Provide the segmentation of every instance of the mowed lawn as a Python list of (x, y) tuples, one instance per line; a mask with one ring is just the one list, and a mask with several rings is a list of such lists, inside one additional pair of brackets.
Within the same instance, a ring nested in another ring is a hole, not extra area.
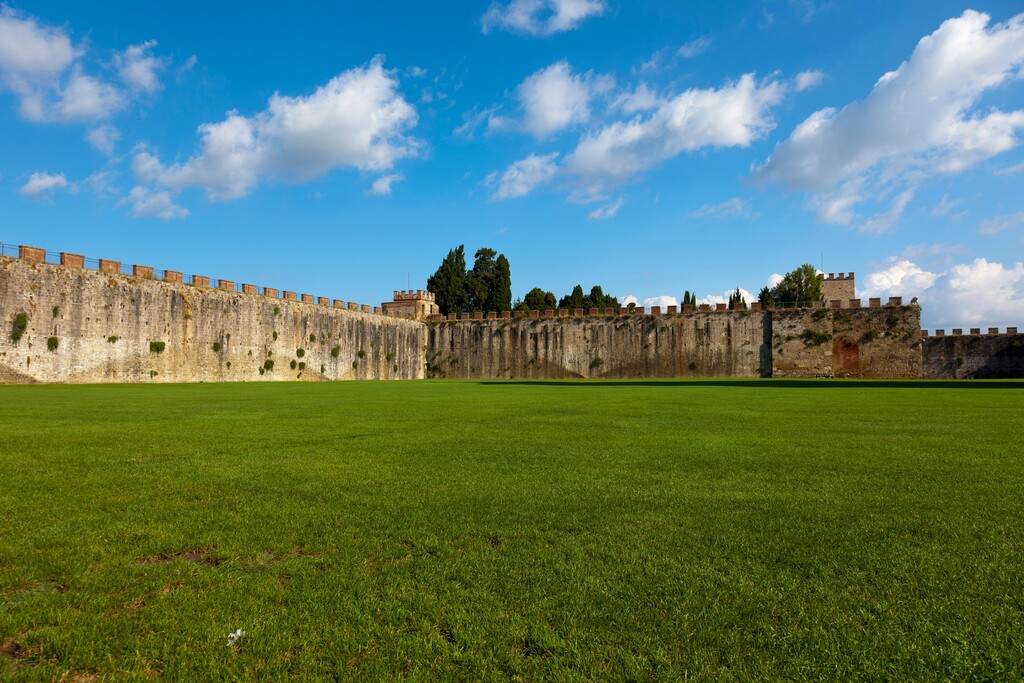
[(465, 382), (454, 381), (122, 386), (0, 386), (0, 680), (240, 679), (495, 680), (1021, 679), (1024, 667), (1024, 382), (721, 381)]

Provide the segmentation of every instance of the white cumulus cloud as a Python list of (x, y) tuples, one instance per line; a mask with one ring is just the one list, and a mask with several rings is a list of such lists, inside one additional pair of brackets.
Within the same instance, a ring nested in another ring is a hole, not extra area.
[(957, 264), (942, 272), (929, 272), (909, 260), (893, 257), (865, 277), (865, 289), (858, 291), (859, 296), (885, 298), (891, 296), (918, 297), (922, 307), (922, 326), (928, 329), (951, 327), (990, 326), (994, 327), (1019, 326), (1024, 319), (1024, 263), (1017, 262), (1009, 266), (978, 257), (969, 263)]
[(864, 279), (864, 289), (860, 290), (858, 295), (865, 298), (875, 297), (886, 298), (892, 296), (918, 297), (926, 290), (933, 286), (940, 274), (926, 271), (916, 264), (906, 259), (890, 258), (878, 269), (868, 274)]
[(490, 174), (485, 181), (486, 185), (493, 188), (492, 199), (501, 200), (525, 196), (535, 188), (552, 180), (558, 172), (556, 161), (559, 153), (552, 153), (543, 156), (531, 155), (513, 163), (502, 173), (495, 172)]
[(758, 82), (752, 74), (746, 74), (736, 81), (725, 83), (721, 88), (689, 89), (663, 102), (649, 115), (639, 115), (627, 121), (616, 121), (587, 133), (565, 160), (566, 172), (576, 178), (580, 186), (575, 198), (588, 199), (604, 197), (609, 189), (666, 160), (682, 153), (717, 147), (745, 147), (771, 131), (775, 125), (769, 109), (783, 98), (785, 87), (776, 80)]
[(562, 60), (531, 75), (518, 86), (517, 93), (524, 112), (523, 128), (538, 137), (544, 137), (576, 124), (586, 124), (590, 119), (591, 113), (589, 105), (591, 99), (595, 94), (606, 91), (613, 86), (609, 78), (596, 77), (590, 72), (583, 74), (574, 74), (568, 62)]
[(651, 306), (658, 306), (662, 307), (663, 313), (667, 306), (674, 306), (678, 305), (678, 301), (676, 297), (665, 295), (661, 295), (659, 296), (645, 298), (643, 304), (646, 310), (650, 310)]
[(809, 70), (798, 73), (795, 79), (795, 88), (797, 92), (801, 92), (816, 87), (821, 84), (824, 78), (824, 73), (820, 70)]
[(152, 53), (152, 48), (158, 44), (154, 39), (143, 43), (129, 46), (125, 51), (116, 55), (114, 61), (117, 70), (122, 81), (132, 88), (144, 92), (153, 92), (162, 88), (157, 72), (167, 64), (167, 59), (155, 57)]
[[(720, 304), (728, 304), (730, 296), (734, 294), (736, 289), (726, 290), (722, 295), (709, 295), (702, 298), (698, 299), (698, 304), (707, 304), (713, 306)], [(757, 296), (743, 288), (738, 288), (742, 297), (748, 306), (753, 302), (758, 300)]]
[[(529, 176), (537, 181), (518, 185), (517, 194), (500, 193), (495, 197), (520, 196), (558, 175), (570, 191), (569, 200), (580, 202), (606, 201), (615, 187), (633, 180), (643, 172), (681, 154), (714, 148), (745, 147), (768, 134), (775, 126), (770, 109), (783, 98), (789, 86), (775, 78), (758, 81), (753, 74), (746, 74), (734, 81), (726, 81), (720, 88), (690, 89), (673, 96), (660, 97), (643, 84), (617, 95), (609, 95), (605, 115), (624, 114), (631, 118), (592, 124), (568, 154), (549, 154), (544, 157), (530, 156), (528, 168), (516, 166), (508, 171), (544, 170)], [(559, 106), (537, 108), (545, 114), (533, 118), (535, 132), (551, 131), (591, 118), (589, 101), (596, 93), (612, 88), (611, 82), (601, 83), (602, 77), (574, 76), (566, 63), (559, 63), (533, 76), (556, 77), (563, 82), (551, 91), (559, 93)], [(573, 79), (580, 79), (590, 90), (586, 95), (580, 90), (572, 94)], [(489, 127), (494, 128), (495, 118), (489, 118)], [(562, 157), (556, 166), (555, 157)]]
[(46, 172), (33, 172), (24, 186), (21, 188), (20, 193), (24, 196), (37, 199), (46, 197), (51, 192), (55, 190), (67, 187), (68, 183), (63, 173), (55, 174), (50, 174)]
[(393, 184), (403, 181), (405, 177), (399, 174), (389, 174), (376, 179), (372, 184), (367, 194), (373, 196), (386, 196), (391, 194), (391, 189)]
[(502, 29), (535, 36), (548, 36), (556, 33), (575, 29), (588, 18), (602, 15), (607, 9), (607, 0), (511, 0), (507, 3), (493, 2), (486, 11), (481, 20), (482, 29), (485, 34), (495, 29)]
[(994, 108), (978, 109), (981, 95), (1020, 77), (1024, 59), (1024, 13), (1007, 21), (989, 26), (990, 16), (969, 9), (960, 16), (946, 21), (933, 33), (921, 39), (908, 60), (879, 79), (868, 96), (839, 110), (830, 107), (814, 113), (796, 128), (788, 139), (778, 144), (769, 159), (754, 171), (754, 178), (812, 194), (810, 204), (817, 209), (819, 221), (845, 223), (856, 219), (855, 205), (897, 190), (897, 201), (891, 208), (902, 210), (899, 190), (911, 189), (923, 177), (937, 173), (957, 173), (1019, 144), (1018, 131), (1024, 127), (1024, 111), (1005, 112)]
[(176, 204), (167, 190), (154, 191), (141, 186), (136, 186), (130, 191), (129, 195), (121, 200), (120, 205), (131, 204), (131, 216), (137, 218), (159, 218), (165, 220), (185, 218), (190, 214), (188, 210)]
[(186, 162), (164, 166), (149, 152), (138, 153), (134, 165), (142, 180), (156, 179), (164, 186), (177, 190), (192, 187), (202, 187), (211, 200), (233, 199), (247, 195), (262, 179), (273, 178), (302, 183), (338, 167), (350, 167), (365, 171), (387, 171), (399, 160), (416, 154), (421, 143), (404, 133), (417, 122), (416, 110), (398, 93), (398, 83), (378, 57), (366, 66), (345, 71), (307, 97), (272, 96), (265, 111), (249, 118), (232, 110), (224, 121), (200, 125), (201, 151)]
[(152, 55), (153, 41), (131, 46), (113, 57), (113, 67), (130, 89), (123, 89), (100, 77), (86, 72), (79, 58), (85, 54), (84, 49), (75, 49), (65, 29), (42, 26), (38, 20), (0, 4), (0, 89), (10, 90), (17, 97), (22, 118), (36, 122), (100, 121), (125, 108), (129, 103), (133, 92), (151, 92), (161, 87), (155, 73), (167, 61)]
[(86, 136), (87, 141), (94, 147), (105, 155), (109, 156), (113, 155), (114, 147), (121, 136), (118, 129), (109, 125), (104, 125), (90, 129)]

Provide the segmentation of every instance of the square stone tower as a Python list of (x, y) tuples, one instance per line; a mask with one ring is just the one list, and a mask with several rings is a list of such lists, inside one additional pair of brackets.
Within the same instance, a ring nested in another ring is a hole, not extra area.
[(435, 301), (435, 294), (425, 290), (396, 291), (393, 294), (393, 301), (381, 303), (385, 314), (396, 312), (403, 313), (415, 318), (420, 319), (439, 313), (439, 308)]
[(840, 301), (843, 308), (849, 307), (849, 300), (856, 298), (854, 276), (854, 272), (847, 273), (838, 273), (838, 275), (831, 273), (827, 275), (818, 275), (821, 280), (821, 291), (822, 297), (826, 303), (833, 301)]

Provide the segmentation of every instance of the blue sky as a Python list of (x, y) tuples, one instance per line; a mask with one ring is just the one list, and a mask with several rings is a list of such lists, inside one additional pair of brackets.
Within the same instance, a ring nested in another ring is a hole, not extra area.
[(920, 296), (925, 327), (1024, 325), (1024, 15), (1019, 2), (753, 0), (725, 4), (610, 0), (506, 0), (442, 4), (381, 0), (375, 3), (247, 4), (245, 12), (213, 3), (61, 2), (3, 4), (0, 24), (0, 240), (375, 304), (390, 298), (391, 289), (420, 288), (452, 246), (495, 248), (511, 262), (514, 297), (538, 285), (561, 296), (578, 283), (650, 305), (675, 303), (687, 288), (712, 303), (737, 286), (752, 293), (802, 262), (811, 262), (828, 272), (855, 271), (862, 296)]

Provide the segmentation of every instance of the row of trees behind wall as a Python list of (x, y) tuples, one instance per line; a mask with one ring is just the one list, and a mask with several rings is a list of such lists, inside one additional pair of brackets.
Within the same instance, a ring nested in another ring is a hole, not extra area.
[[(433, 293), (441, 314), (468, 312), (498, 312), (512, 310), (604, 309), (621, 307), (619, 298), (605, 293), (600, 285), (594, 285), (587, 295), (578, 283), (570, 293), (557, 300), (553, 292), (535, 286), (522, 299), (512, 300), (510, 263), (505, 256), (488, 247), (475, 251), (473, 267), (467, 270), (464, 244), (449, 251), (437, 270), (427, 281), (427, 289)], [(813, 266), (805, 264), (786, 274), (774, 288), (764, 287), (757, 298), (767, 309), (784, 303), (799, 302), (808, 304), (821, 299), (820, 280)], [(738, 287), (729, 297), (728, 305), (730, 309), (747, 303)], [(696, 293), (686, 290), (681, 305), (697, 306)]]

